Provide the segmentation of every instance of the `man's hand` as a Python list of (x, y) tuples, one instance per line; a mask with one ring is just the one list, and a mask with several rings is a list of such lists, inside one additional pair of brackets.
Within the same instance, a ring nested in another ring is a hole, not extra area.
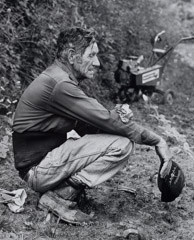
[(170, 171), (172, 165), (172, 161), (171, 160), (172, 156), (169, 148), (165, 140), (161, 138), (160, 142), (155, 146), (155, 148), (156, 152), (159, 157), (162, 164), (163, 164), (161, 170), (160, 169), (160, 174), (161, 178), (165, 178), (165, 177)]

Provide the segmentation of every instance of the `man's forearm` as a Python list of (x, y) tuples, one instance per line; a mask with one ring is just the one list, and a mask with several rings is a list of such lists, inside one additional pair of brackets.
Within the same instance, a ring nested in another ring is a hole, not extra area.
[(162, 138), (158, 135), (151, 131), (147, 129), (145, 129), (141, 134), (142, 144), (148, 145), (151, 146), (155, 146), (160, 142)]

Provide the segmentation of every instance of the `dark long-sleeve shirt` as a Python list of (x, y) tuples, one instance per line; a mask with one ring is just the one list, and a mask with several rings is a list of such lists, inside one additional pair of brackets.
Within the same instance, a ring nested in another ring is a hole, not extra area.
[(39, 163), (45, 154), (66, 140), (66, 133), (74, 129), (81, 135), (90, 133), (103, 132), (124, 136), (137, 143), (154, 146), (160, 141), (160, 137), (152, 132), (132, 121), (123, 123), (116, 109), (108, 110), (95, 99), (87, 96), (80, 88), (78, 82), (69, 69), (57, 61), (56, 61), (35, 79), (24, 92), (20, 100), (16, 109), (13, 126), (14, 135), (13, 136), (13, 144), (16, 168), (20, 171), (29, 169), (30, 167)]

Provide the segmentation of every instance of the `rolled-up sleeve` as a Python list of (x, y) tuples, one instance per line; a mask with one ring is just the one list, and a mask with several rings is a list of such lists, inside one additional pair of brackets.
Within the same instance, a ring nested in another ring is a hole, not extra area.
[(124, 136), (135, 142), (140, 144), (144, 144), (154, 146), (160, 141), (160, 137), (151, 131), (139, 125), (132, 120), (126, 123), (122, 122), (118, 113), (114, 110), (108, 110), (95, 99), (87, 96), (79, 87), (76, 83), (69, 81), (62, 81), (56, 85), (52, 93), (50, 100), (49, 107), (52, 112), (61, 116), (67, 117), (67, 116), (78, 121), (80, 120), (85, 123), (93, 126), (99, 129), (104, 132), (108, 133), (113, 134)]

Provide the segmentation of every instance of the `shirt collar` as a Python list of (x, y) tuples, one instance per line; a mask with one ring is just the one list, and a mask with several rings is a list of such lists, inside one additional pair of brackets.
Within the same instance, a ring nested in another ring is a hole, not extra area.
[(69, 67), (67, 67), (69, 66), (62, 63), (58, 60), (57, 59), (53, 62), (70, 76), (69, 77), (69, 78), (78, 84), (78, 80), (76, 78), (73, 74)]

